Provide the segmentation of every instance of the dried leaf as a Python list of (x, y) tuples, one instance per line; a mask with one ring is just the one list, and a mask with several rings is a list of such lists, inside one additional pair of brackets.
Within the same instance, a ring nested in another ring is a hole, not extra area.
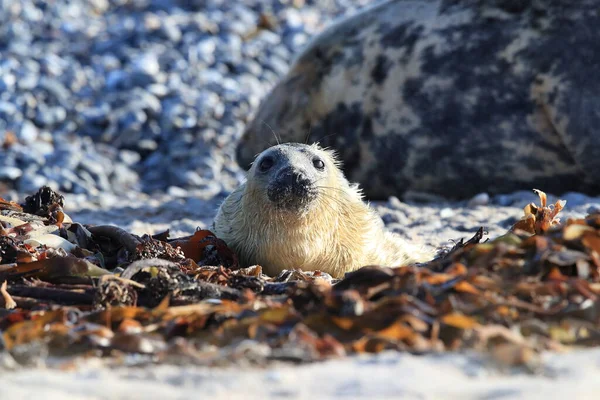
[(384, 329), (377, 331), (377, 336), (395, 340), (405, 340), (411, 338), (416, 335), (415, 331), (398, 320), (388, 327)]
[(472, 329), (480, 325), (472, 318), (461, 314), (455, 313), (451, 313), (453, 314), (449, 314), (442, 316), (441, 321), (445, 324), (456, 328), (463, 329)]
[(28, 263), (20, 263), (14, 268), (0, 273), (1, 279), (13, 279), (19, 277), (33, 277), (44, 280), (50, 280), (65, 277), (97, 277), (111, 273), (85, 260), (72, 257), (56, 257)]
[(535, 206), (535, 204), (531, 203), (524, 207), (524, 216), (512, 227), (511, 231), (523, 231), (532, 234), (539, 234), (547, 232), (550, 228), (552, 226), (559, 224), (560, 220), (557, 216), (566, 204), (566, 200), (559, 200), (552, 206), (547, 206), (547, 197), (545, 193), (537, 189), (532, 189), (540, 198), (540, 207)]
[(594, 232), (593, 228), (586, 225), (574, 224), (566, 226), (563, 230), (563, 240), (575, 240), (579, 239), (587, 232)]
[(582, 242), (583, 245), (590, 250), (600, 254), (600, 235), (597, 233), (591, 233), (583, 235)]
[(7, 290), (7, 281), (4, 281), (0, 287), (0, 293), (2, 296), (4, 300), (4, 308), (7, 309), (13, 309), (17, 307), (17, 304), (10, 295)]
[(476, 295), (482, 294), (479, 290), (469, 283), (465, 281), (460, 281), (462, 282), (458, 282), (454, 287), (454, 291), (455, 290), (459, 292), (468, 293)]

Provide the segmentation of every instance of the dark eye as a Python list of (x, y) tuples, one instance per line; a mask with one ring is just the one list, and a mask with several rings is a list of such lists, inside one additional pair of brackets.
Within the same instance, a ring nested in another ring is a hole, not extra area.
[(259, 164), (259, 170), (263, 172), (267, 171), (268, 170), (273, 166), (274, 162), (273, 158), (271, 157), (266, 157), (262, 159)]
[(324, 163), (320, 158), (317, 158), (313, 159), (313, 165), (315, 168), (319, 170), (323, 170), (325, 168), (325, 164)]

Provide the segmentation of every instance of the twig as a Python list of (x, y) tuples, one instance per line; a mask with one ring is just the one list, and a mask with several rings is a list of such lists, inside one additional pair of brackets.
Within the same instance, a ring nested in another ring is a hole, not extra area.
[(110, 280), (116, 280), (129, 285), (137, 287), (143, 289), (145, 288), (145, 285), (135, 281), (114, 275), (105, 275), (101, 277), (100, 278), (101, 283), (102, 282)]
[(50, 288), (32, 287), (21, 285), (11, 285), (11, 291), (14, 295), (24, 297), (33, 298), (41, 300), (51, 301), (60, 304), (66, 304), (70, 305), (77, 304), (92, 304), (94, 299), (94, 294), (90, 291), (76, 291)]

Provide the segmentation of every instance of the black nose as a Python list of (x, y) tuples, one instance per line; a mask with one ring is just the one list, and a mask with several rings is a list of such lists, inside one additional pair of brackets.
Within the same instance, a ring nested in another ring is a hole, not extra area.
[(302, 172), (296, 171), (291, 171), (287, 170), (282, 172), (279, 180), (281, 185), (285, 187), (289, 188), (296, 193), (305, 191), (310, 185), (310, 181)]
[(275, 180), (273, 181), (268, 190), (268, 196), (271, 201), (283, 205), (293, 206), (303, 204), (311, 200), (314, 196), (314, 188), (312, 187), (311, 180), (302, 172), (288, 168), (279, 172)]

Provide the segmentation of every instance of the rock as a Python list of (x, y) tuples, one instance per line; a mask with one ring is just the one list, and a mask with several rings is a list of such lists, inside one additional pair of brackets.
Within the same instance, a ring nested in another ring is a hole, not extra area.
[(441, 216), (439, 217), (444, 219), (453, 217), (454, 215), (455, 214), (453, 209), (449, 208), (444, 208), (442, 209), (441, 210), (439, 214)]
[(38, 175), (24, 175), (19, 179), (17, 189), (22, 193), (33, 193), (37, 191), (41, 187), (48, 184), (48, 180), (44, 176)]
[[(235, 187), (243, 178), (243, 173), (235, 163), (232, 144), (239, 139), (245, 123), (258, 105), (260, 99), (287, 68), (293, 56), (292, 49), (297, 37), (313, 35), (331, 17), (343, 11), (347, 6), (337, 0), (327, 5), (313, 4), (282, 14), (289, 7), (278, 0), (263, 2), (193, 2), (153, 0), (114, 1), (56, 0), (48, 3), (23, 0), (19, 2), (0, 2), (0, 35), (7, 46), (0, 54), (0, 135), (13, 131), (19, 142), (0, 150), (0, 168), (19, 168), (23, 173), (18, 179), (5, 181), (2, 188), (35, 191), (38, 184), (50, 183), (64, 191), (94, 197), (126, 193), (139, 185), (145, 189), (165, 191), (170, 185), (198, 189), (202, 198), (217, 195), (226, 187)], [(270, 31), (263, 29), (253, 36), (263, 10), (286, 20)], [(66, 168), (73, 174), (62, 175), (58, 169)]]
[(14, 181), (21, 177), (22, 173), (21, 169), (20, 169), (16, 167), (10, 167), (6, 166), (4, 167), (0, 167), (0, 180), (9, 180)]
[(38, 136), (39, 132), (38, 128), (30, 121), (24, 120), (18, 135), (19, 140), (24, 144), (30, 144), (36, 140)]
[(175, 197), (185, 197), (189, 194), (188, 193), (186, 190), (176, 186), (170, 186), (167, 191), (168, 194)]
[[(587, 214), (600, 213), (600, 204), (599, 204), (594, 204), (589, 207), (588, 208), (586, 211)], [(598, 202), (600, 203), (600, 201)]]
[(487, 205), (488, 204), (490, 200), (490, 196), (486, 193), (480, 193), (472, 197), (468, 202), (468, 207), (474, 207), (478, 206)]
[(106, 79), (106, 85), (109, 89), (114, 90), (118, 88), (127, 80), (128, 76), (127, 72), (126, 72), (122, 70), (114, 70), (110, 72), (109, 73)]
[(140, 73), (145, 74), (152, 76), (157, 75), (160, 71), (160, 66), (157, 58), (155, 54), (149, 53), (145, 53), (133, 59), (132, 66), (133, 70)]
[(132, 166), (140, 161), (141, 158), (139, 154), (136, 152), (128, 150), (122, 150), (120, 151), (119, 152), (119, 159), (124, 163), (129, 166)]
[(584, 194), (575, 192), (569, 192), (557, 197), (559, 197), (563, 200), (566, 200), (569, 207), (575, 207), (583, 205), (590, 203), (592, 199)]

